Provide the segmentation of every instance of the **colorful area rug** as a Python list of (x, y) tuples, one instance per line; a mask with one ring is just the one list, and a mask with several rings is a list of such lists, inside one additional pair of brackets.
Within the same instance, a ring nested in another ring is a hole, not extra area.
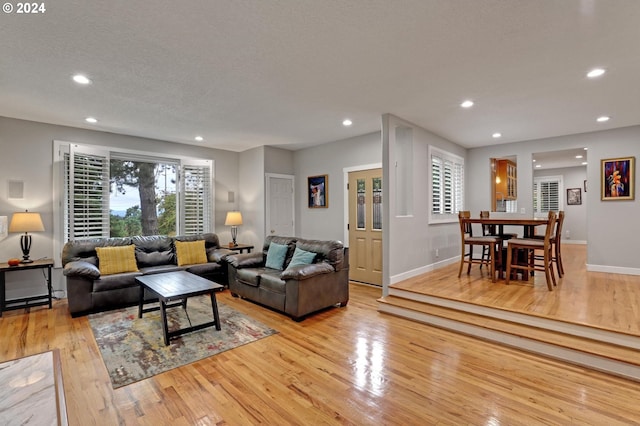
[[(89, 321), (114, 389), (199, 360), (277, 333), (278, 332), (222, 303), (218, 302), (218, 306), (221, 323), (221, 330), (210, 327), (173, 338), (169, 346), (164, 345), (160, 315), (159, 311), (147, 312), (139, 320), (137, 306), (124, 309), (89, 315)], [(189, 321), (194, 325), (211, 321), (212, 315), (210, 300), (207, 296), (189, 298), (186, 312), (180, 307), (169, 308), (167, 312), (169, 331), (189, 326)]]

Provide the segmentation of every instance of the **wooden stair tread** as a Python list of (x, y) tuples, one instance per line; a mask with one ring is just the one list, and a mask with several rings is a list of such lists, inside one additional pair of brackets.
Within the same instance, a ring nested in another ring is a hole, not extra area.
[(546, 329), (503, 319), (495, 318), (475, 313), (444, 307), (429, 303), (412, 300), (396, 296), (390, 295), (378, 299), (378, 302), (422, 313), (505, 333), (554, 345), (583, 352), (634, 365), (640, 365), (640, 352), (635, 349), (606, 342), (602, 342), (585, 337), (577, 336), (558, 331)]

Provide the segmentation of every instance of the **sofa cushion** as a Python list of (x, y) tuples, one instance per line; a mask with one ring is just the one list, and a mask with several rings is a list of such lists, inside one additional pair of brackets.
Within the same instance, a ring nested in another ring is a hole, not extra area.
[(175, 241), (178, 266), (198, 264), (201, 263), (207, 263), (208, 261), (205, 249), (205, 240), (197, 240), (188, 242), (180, 241)]
[(139, 269), (142, 274), (146, 275), (162, 273), (181, 271), (185, 269), (184, 267), (181, 267), (174, 264), (170, 264), (166, 265), (151, 266)]
[(98, 256), (100, 275), (107, 275), (138, 271), (135, 256), (135, 246), (131, 244), (131, 245), (115, 247), (96, 247), (96, 251)]
[(260, 277), (260, 288), (269, 290), (273, 292), (280, 293), (285, 293), (286, 285), (285, 281), (280, 278), (278, 271), (270, 270), (266, 270)]
[(131, 272), (129, 273), (124, 273), (116, 275), (109, 275), (103, 276), (99, 279), (93, 282), (93, 292), (100, 292), (131, 287), (138, 286), (137, 282), (134, 279), (142, 274), (138, 272)]
[(200, 276), (207, 275), (212, 273), (217, 272), (222, 270), (222, 265), (212, 262), (208, 262), (210, 263), (205, 263), (192, 265), (187, 267), (186, 271)]
[(172, 245), (172, 238), (165, 236), (137, 236), (132, 237), (132, 241), (136, 248), (135, 253), (139, 268), (151, 267), (154, 266), (171, 264), (175, 265), (176, 261), (175, 254)]
[(269, 246), (266, 259), (265, 266), (276, 270), (282, 270), (287, 254), (288, 246), (272, 242)]
[(265, 268), (247, 268), (245, 269), (238, 269), (236, 273), (236, 277), (238, 281), (244, 284), (249, 285), (257, 288), (260, 284), (260, 275), (265, 272)]
[(294, 254), (287, 268), (288, 269), (295, 266), (304, 265), (312, 264), (316, 256), (316, 253), (303, 250), (298, 247), (295, 248)]

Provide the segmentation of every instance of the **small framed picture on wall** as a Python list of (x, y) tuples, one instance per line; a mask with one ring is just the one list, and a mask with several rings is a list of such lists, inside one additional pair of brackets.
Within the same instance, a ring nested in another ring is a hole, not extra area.
[(308, 208), (324, 208), (328, 207), (328, 175), (321, 175), (317, 176), (312, 176), (308, 177)]
[(579, 188), (569, 188), (571, 189), (567, 189), (567, 205), (580, 205), (582, 204), (581, 195), (581, 189)]

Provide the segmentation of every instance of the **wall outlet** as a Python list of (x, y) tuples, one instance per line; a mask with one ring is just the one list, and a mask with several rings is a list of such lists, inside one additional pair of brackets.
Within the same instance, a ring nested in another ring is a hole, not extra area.
[(566, 230), (566, 238), (569, 239), (570, 239), (570, 230)]
[(439, 256), (439, 249), (436, 248), (435, 251), (435, 257), (438, 258)]

